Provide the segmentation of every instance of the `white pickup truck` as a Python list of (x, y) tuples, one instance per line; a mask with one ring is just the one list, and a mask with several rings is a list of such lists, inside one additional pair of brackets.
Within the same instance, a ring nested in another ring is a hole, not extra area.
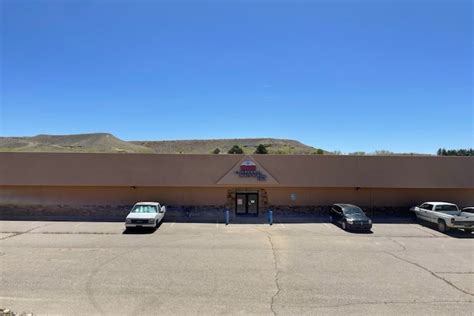
[(473, 230), (474, 226), (474, 214), (460, 211), (457, 205), (451, 203), (441, 202), (426, 202), (418, 206), (412, 207), (410, 210), (415, 212), (417, 218), (429, 222), (434, 223), (438, 225), (438, 231), (445, 232), (450, 229), (462, 229), (470, 234)]

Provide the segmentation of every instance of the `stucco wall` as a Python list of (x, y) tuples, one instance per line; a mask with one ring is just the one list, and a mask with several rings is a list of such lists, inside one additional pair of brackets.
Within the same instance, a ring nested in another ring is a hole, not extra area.
[[(229, 173), (244, 156), (240, 155), (167, 155), (145, 154), (81, 154), (37, 153), (0, 153), (0, 185), (8, 186), (17, 185), (27, 186), (36, 185), (59, 186), (126, 186), (149, 187), (220, 187), (219, 180)], [(257, 162), (276, 182), (260, 183), (253, 178), (240, 178), (235, 174), (235, 182), (226, 178), (225, 185), (231, 187), (235, 185), (260, 185), (268, 187), (318, 187), (322, 188), (335, 187), (343, 188), (352, 187), (379, 188), (459, 188), (470, 189), (474, 188), (474, 157), (361, 156), (267, 155), (255, 155), (248, 157)]]
[[(27, 214), (64, 212), (62, 214), (75, 214), (81, 210), (86, 214), (115, 214), (126, 211), (128, 207), (138, 201), (157, 200), (179, 211), (189, 212), (190, 208), (210, 214), (226, 205), (233, 208), (233, 189), (259, 190), (260, 196), (260, 212), (271, 206), (281, 211), (287, 210), (320, 211), (335, 202), (348, 202), (371, 208), (380, 207), (404, 208), (428, 200), (442, 200), (456, 203), (461, 206), (474, 205), (474, 157), (412, 157), (408, 156), (370, 157), (351, 156), (205, 155), (102, 154), (11, 153), (0, 153), (0, 215), (11, 214), (24, 210)], [(253, 160), (259, 171), (267, 174), (267, 181), (260, 181), (255, 177), (240, 177), (236, 172), (245, 158)], [(293, 192), (296, 200), (289, 199)]]
[[(181, 188), (139, 187), (135, 189), (128, 187), (66, 187), (44, 186), (0, 186), (0, 206), (5, 205), (73, 205), (77, 206), (86, 205), (123, 205), (132, 204), (137, 201), (156, 200), (169, 205), (224, 205), (228, 203), (227, 197), (229, 188), (203, 188), (185, 187)], [(430, 200), (437, 200), (450, 201), (463, 206), (474, 205), (474, 189), (368, 189), (342, 188), (265, 188), (268, 201), (268, 205), (308, 206), (329, 205), (336, 202), (342, 202), (353, 203), (366, 206), (385, 206), (404, 207)], [(290, 196), (293, 192), (297, 199), (292, 201)]]
[[(450, 201), (458, 204), (462, 206), (474, 205), (474, 189), (366, 189), (344, 188), (267, 188), (268, 199), (270, 204), (295, 206), (302, 205), (308, 206), (315, 205), (330, 205), (337, 202), (344, 203), (350, 203), (367, 206), (382, 206), (403, 207), (412, 206), (424, 201)], [(291, 200), (290, 195), (295, 194), (296, 200)]]
[(159, 201), (166, 204), (183, 205), (224, 205), (226, 201), (227, 188), (198, 188), (194, 187), (172, 188), (150, 187), (139, 187), (135, 188), (127, 187), (74, 187), (52, 186), (0, 186), (0, 205), (11, 204), (23, 205), (28, 204), (53, 205), (63, 204), (64, 205), (116, 205), (133, 204), (138, 201)]

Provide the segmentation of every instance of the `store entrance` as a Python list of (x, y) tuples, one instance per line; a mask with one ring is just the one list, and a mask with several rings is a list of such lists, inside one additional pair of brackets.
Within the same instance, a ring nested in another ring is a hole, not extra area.
[(243, 215), (254, 216), (258, 216), (258, 193), (236, 193), (236, 215), (240, 215), (245, 216)]

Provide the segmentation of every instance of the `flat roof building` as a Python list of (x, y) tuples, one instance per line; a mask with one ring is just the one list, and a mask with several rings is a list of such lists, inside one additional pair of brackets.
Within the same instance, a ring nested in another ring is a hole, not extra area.
[(169, 206), (170, 215), (181, 213), (189, 216), (221, 219), (221, 210), (228, 209), (233, 218), (240, 216), (263, 216), (270, 207), (280, 214), (321, 213), (332, 203), (341, 202), (356, 204), (371, 212), (393, 212), (429, 200), (444, 200), (464, 206), (474, 205), (474, 157), (392, 156), (278, 155), (229, 155), (97, 154), (52, 153), (0, 153), (0, 215), (4, 218), (22, 214), (33, 215), (49, 215), (114, 216), (123, 216), (128, 207), (141, 200), (157, 200)]

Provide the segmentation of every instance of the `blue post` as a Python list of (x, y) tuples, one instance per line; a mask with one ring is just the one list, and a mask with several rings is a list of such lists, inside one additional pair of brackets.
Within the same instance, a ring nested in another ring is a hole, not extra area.
[(229, 210), (226, 210), (225, 213), (225, 224), (228, 225), (229, 223)]
[(274, 224), (273, 223), (273, 211), (270, 209), (268, 213), (268, 220), (270, 225)]

